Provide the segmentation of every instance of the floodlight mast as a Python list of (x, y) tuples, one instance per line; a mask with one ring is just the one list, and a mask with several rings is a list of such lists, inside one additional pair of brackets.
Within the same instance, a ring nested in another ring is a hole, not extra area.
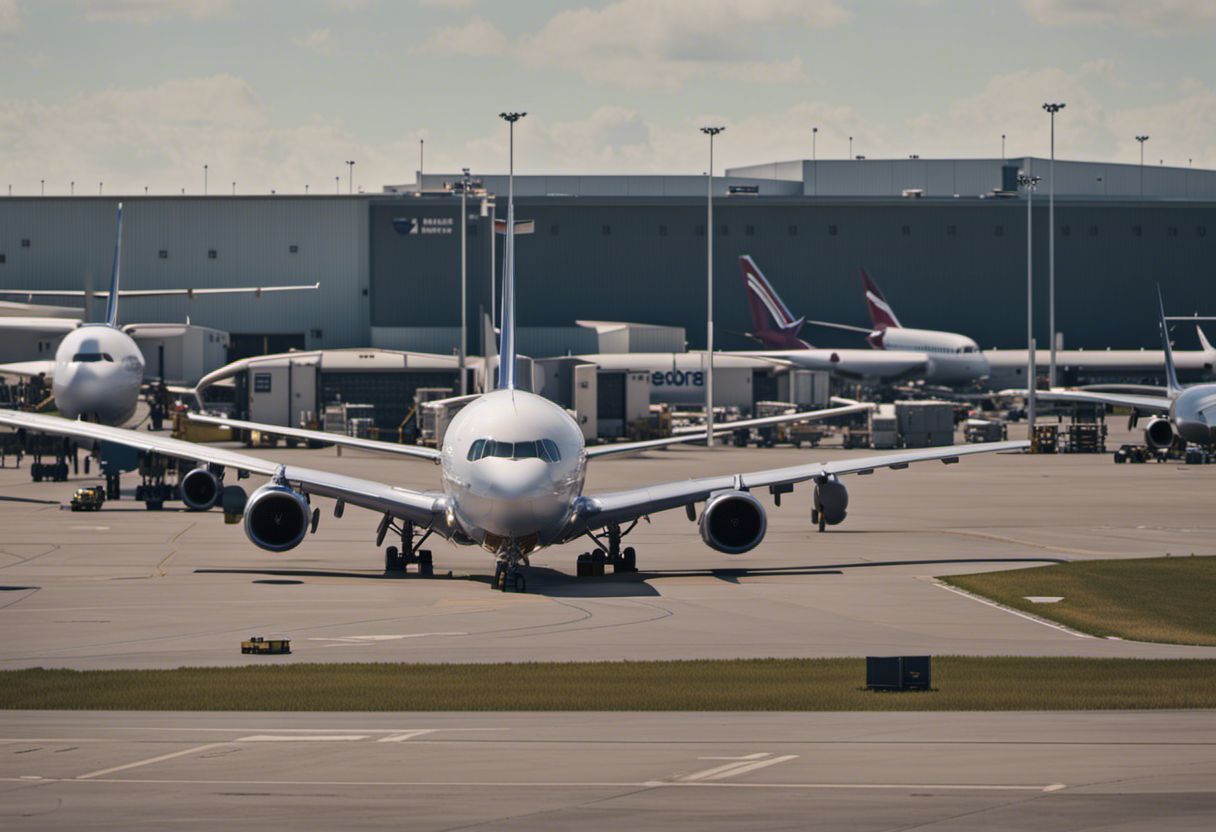
[(1026, 189), (1027, 195), (1027, 374), (1027, 411), (1028, 439), (1033, 443), (1036, 417), (1036, 365), (1035, 342), (1033, 334), (1033, 236), (1032, 215), (1033, 195), (1041, 178), (1037, 176), (1018, 175), (1018, 185)]
[(502, 295), (502, 310), (500, 318), (499, 388), (511, 389), (515, 387), (516, 364), (514, 274), (514, 240), (513, 165), (514, 129), (515, 123), (526, 116), (527, 112), (503, 112), (498, 115), (509, 124), (509, 164), (506, 239), (504, 253), (504, 275)]
[(706, 447), (714, 447), (714, 411), (713, 384), (714, 328), (713, 284), (713, 156), (714, 138), (725, 130), (725, 126), (708, 126), (701, 128), (701, 132), (709, 136), (709, 164), (707, 180), (707, 225), (706, 229), (707, 247), (707, 339), (705, 365)]
[(1055, 314), (1055, 260), (1054, 256), (1056, 231), (1054, 220), (1054, 155), (1055, 115), (1066, 107), (1066, 103), (1043, 103), (1042, 108), (1049, 114), (1051, 127), (1049, 183), (1049, 326), (1050, 348), (1049, 385), (1053, 388), (1056, 384), (1056, 350), (1057, 344)]

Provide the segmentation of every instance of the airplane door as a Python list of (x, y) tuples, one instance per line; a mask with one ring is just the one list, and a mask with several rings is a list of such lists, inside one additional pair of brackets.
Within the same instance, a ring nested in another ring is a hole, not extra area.
[(264, 366), (251, 368), (248, 372), (249, 418), (252, 421), (278, 425), (291, 425), (291, 421), (284, 421), (287, 416), (289, 408), (289, 386), (290, 368), (286, 366)]
[(576, 413), (576, 419), (582, 432), (585, 442), (594, 439), (598, 436), (598, 366), (593, 364), (584, 364), (573, 367), (573, 408)]

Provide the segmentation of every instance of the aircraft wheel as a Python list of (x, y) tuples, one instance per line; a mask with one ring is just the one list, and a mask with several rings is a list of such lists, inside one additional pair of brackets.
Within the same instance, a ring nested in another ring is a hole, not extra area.
[(157, 500), (149, 500), (144, 502), (147, 511), (159, 511), (163, 509), (163, 501)]
[(394, 546), (390, 546), (385, 549), (385, 572), (395, 571), (400, 568), (400, 561), (398, 548)]
[(636, 550), (632, 547), (625, 547), (621, 553), (621, 568), (619, 571), (630, 573), (637, 571), (636, 560)]
[(526, 593), (526, 581), (525, 576), (521, 573), (517, 572), (514, 576), (513, 585), (514, 591), (518, 593)]
[(432, 551), (428, 550), (419, 550), (419, 575), (429, 577), (434, 575)]
[(818, 529), (820, 533), (824, 532), (827, 524), (825, 515), (822, 513), (820, 513), (818, 519)]

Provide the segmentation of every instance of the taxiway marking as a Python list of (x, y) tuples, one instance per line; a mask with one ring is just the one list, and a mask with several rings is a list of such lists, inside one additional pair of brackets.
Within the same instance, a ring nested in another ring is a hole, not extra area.
[(314, 735), (304, 734), (279, 735), (273, 734), (259, 734), (236, 739), (232, 742), (288, 742), (311, 741), (358, 741), (368, 739), (367, 735), (332, 734), (318, 734)]
[(1011, 608), (949, 585), (937, 579), (932, 579), (932, 583), (936, 586), (964, 597), (1043, 626), (1048, 627), (1078, 638), (1090, 639), (1095, 637), (1067, 627)]
[(98, 778), (102, 776), (149, 765), (192, 754), (200, 753), (213, 748), (229, 744), (220, 742), (206, 744), (189, 748), (184, 750), (154, 757), (122, 765), (99, 770), (78, 776), (76, 780), (88, 780)]
[(680, 777), (678, 782), (685, 783), (692, 783), (708, 781), (716, 781), (740, 775), (752, 771), (796, 759), (800, 755), (786, 755), (771, 758), (770, 753), (759, 753), (740, 758), (734, 758), (731, 762)]

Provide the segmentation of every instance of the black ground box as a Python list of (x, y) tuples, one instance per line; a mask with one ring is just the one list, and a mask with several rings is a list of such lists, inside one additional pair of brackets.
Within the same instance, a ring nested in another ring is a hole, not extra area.
[(931, 656), (921, 656), (871, 657), (866, 658), (866, 671), (867, 687), (872, 690), (928, 690), (931, 686)]

